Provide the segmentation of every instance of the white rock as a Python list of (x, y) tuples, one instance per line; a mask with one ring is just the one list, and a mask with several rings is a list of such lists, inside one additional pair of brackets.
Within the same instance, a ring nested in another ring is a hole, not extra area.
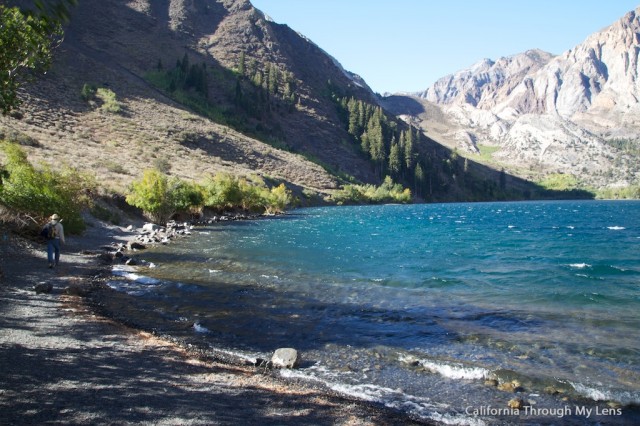
[(271, 360), (274, 368), (295, 368), (299, 363), (299, 359), (297, 350), (290, 348), (279, 348), (274, 353)]

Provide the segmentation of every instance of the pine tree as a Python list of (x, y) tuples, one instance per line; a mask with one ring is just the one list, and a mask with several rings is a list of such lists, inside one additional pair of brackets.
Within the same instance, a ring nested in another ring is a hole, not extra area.
[(408, 128), (410, 129), (406, 131), (405, 140), (404, 153), (404, 157), (405, 165), (407, 170), (412, 170), (414, 161), (413, 142), (413, 135), (412, 128)]
[(280, 74), (279, 70), (275, 64), (270, 64), (268, 68), (268, 90), (270, 95), (276, 95), (278, 91), (279, 79), (279, 74)]
[(366, 130), (361, 136), (360, 139), (361, 149), (365, 154), (370, 155), (370, 145), (369, 136)]
[(400, 154), (400, 148), (398, 144), (392, 141), (391, 147), (389, 152), (389, 156), (388, 163), (389, 172), (393, 177), (397, 177), (400, 173), (402, 165)]
[(252, 80), (255, 86), (258, 87), (262, 87), (263, 83), (263, 78), (262, 74), (258, 69), (254, 75)]
[(422, 191), (421, 190), (422, 186), (423, 188), (425, 178), (423, 169), (420, 163), (417, 163), (414, 173), (414, 192), (416, 195), (420, 195)]
[(348, 132), (353, 136), (357, 138), (357, 135), (361, 133), (362, 129), (360, 126), (360, 110), (358, 107), (358, 103), (355, 99), (351, 98), (348, 103), (348, 111), (349, 123)]
[(189, 60), (186, 51), (181, 62), (177, 62), (179, 63), (180, 72), (181, 71), (183, 75), (186, 75), (188, 70), (189, 70)]
[(242, 76), (245, 76), (246, 70), (246, 56), (245, 52), (241, 52), (238, 69), (238, 73)]
[(369, 137), (369, 150), (371, 158), (377, 165), (380, 177), (382, 177), (384, 166), (384, 161), (386, 158), (386, 151), (385, 147), (382, 127), (380, 122), (374, 116), (369, 122), (367, 133)]

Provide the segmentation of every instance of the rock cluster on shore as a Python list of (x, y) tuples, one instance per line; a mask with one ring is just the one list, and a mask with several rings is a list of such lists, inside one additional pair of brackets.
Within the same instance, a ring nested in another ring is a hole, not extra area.
[(145, 223), (142, 227), (137, 229), (132, 224), (126, 229), (131, 232), (138, 232), (126, 243), (112, 243), (111, 245), (102, 247), (103, 251), (98, 254), (99, 260), (104, 264), (110, 264), (115, 262), (122, 263), (133, 266), (138, 265), (140, 261), (133, 253), (137, 251), (144, 250), (148, 247), (159, 244), (169, 244), (173, 239), (191, 235), (192, 231), (195, 226), (205, 226), (220, 222), (255, 219), (260, 217), (256, 215), (238, 214), (226, 215), (214, 216), (210, 218), (197, 220), (189, 222), (177, 222), (173, 220), (168, 222), (165, 227), (152, 223)]

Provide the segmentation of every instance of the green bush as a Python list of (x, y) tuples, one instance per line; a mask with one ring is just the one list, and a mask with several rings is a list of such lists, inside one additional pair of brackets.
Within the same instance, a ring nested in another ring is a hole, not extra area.
[(235, 209), (241, 209), (254, 212), (264, 212), (270, 214), (281, 213), (293, 203), (293, 197), (290, 190), (283, 184), (270, 189), (261, 178), (254, 176), (250, 180), (233, 176), (226, 173), (221, 173), (209, 177), (202, 185), (204, 196), (204, 206), (220, 211)]
[(122, 107), (120, 103), (116, 98), (116, 94), (112, 90), (105, 88), (98, 88), (95, 93), (95, 96), (103, 102), (99, 109), (105, 112), (117, 114), (122, 111)]
[(141, 208), (152, 221), (159, 223), (165, 222), (177, 213), (192, 212), (199, 210), (204, 206), (221, 212), (230, 210), (239, 209), (254, 212), (265, 212), (271, 214), (281, 213), (294, 202), (291, 191), (283, 184), (270, 189), (261, 178), (255, 176), (250, 179), (240, 178), (224, 173), (210, 176), (201, 184), (188, 182), (177, 178), (169, 178), (162, 171), (155, 169), (149, 169), (144, 172), (142, 178), (133, 183), (125, 200), (131, 205)]
[(280, 213), (284, 212), (286, 208), (292, 204), (294, 200), (291, 191), (287, 189), (284, 184), (280, 184), (280, 185), (271, 189), (268, 198), (269, 202), (266, 209), (266, 212), (271, 214)]
[(334, 201), (340, 204), (383, 203), (410, 203), (412, 199), (411, 192), (408, 188), (404, 188), (399, 184), (395, 184), (388, 175), (380, 186), (370, 185), (345, 185), (340, 191), (336, 192), (333, 196)]
[(208, 177), (203, 184), (204, 200), (204, 206), (220, 211), (241, 206), (243, 196), (238, 179), (231, 175), (226, 173), (221, 173)]
[(597, 199), (640, 199), (640, 185), (631, 185), (631, 186), (611, 188), (607, 188), (601, 189), (597, 191)]
[(81, 98), (87, 102), (91, 100), (96, 96), (97, 88), (95, 85), (91, 84), (85, 83), (82, 88), (81, 91)]
[(129, 194), (125, 197), (128, 204), (142, 209), (151, 220), (157, 223), (165, 223), (176, 213), (186, 212), (200, 207), (203, 201), (202, 190), (199, 185), (187, 182), (177, 178), (170, 178), (157, 169), (148, 169), (143, 172), (142, 178), (132, 183)]
[(28, 216), (41, 225), (51, 214), (56, 213), (63, 218), (65, 229), (69, 234), (80, 233), (85, 229), (85, 224), (81, 216), (82, 209), (90, 205), (91, 201), (89, 195), (95, 188), (95, 182), (90, 176), (82, 174), (75, 170), (68, 168), (61, 171), (55, 171), (46, 165), (37, 170), (28, 160), (26, 154), (17, 144), (2, 142), (2, 150), (6, 156), (0, 189), (0, 202), (9, 208), (15, 214)]
[(566, 191), (581, 188), (580, 183), (574, 175), (561, 173), (555, 173), (546, 176), (543, 180), (539, 182), (539, 185), (548, 190), (559, 191)]

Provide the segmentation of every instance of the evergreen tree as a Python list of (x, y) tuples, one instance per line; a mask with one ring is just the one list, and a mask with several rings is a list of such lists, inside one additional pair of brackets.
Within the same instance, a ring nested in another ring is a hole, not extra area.
[(400, 154), (400, 148), (398, 144), (392, 141), (391, 147), (389, 153), (388, 165), (389, 171), (392, 177), (397, 177), (400, 173), (402, 165)]
[(376, 163), (380, 177), (382, 177), (384, 169), (384, 161), (386, 158), (386, 151), (385, 147), (382, 127), (380, 122), (374, 117), (370, 120), (367, 132), (369, 136), (369, 147), (371, 159)]
[(255, 58), (252, 58), (249, 62), (247, 73), (248, 78), (249, 77), (253, 80), (259, 71), (257, 67), (257, 62)]
[(360, 139), (360, 144), (362, 152), (368, 155), (370, 154), (370, 145), (369, 136), (366, 130), (361, 136)]
[(186, 75), (189, 69), (189, 59), (187, 54), (185, 51), (185, 53), (182, 60), (178, 62), (180, 70), (183, 73), (181, 74), (186, 76)]
[(364, 129), (371, 115), (370, 112), (367, 107), (364, 103), (363, 101), (359, 100), (357, 102), (357, 106), (358, 110), (357, 112), (359, 120), (358, 125), (360, 129)]
[(270, 64), (268, 68), (267, 83), (267, 89), (270, 95), (276, 95), (278, 91), (279, 75), (279, 71), (275, 64)]
[(414, 173), (414, 193), (419, 196), (422, 192), (421, 190), (424, 185), (425, 179), (424, 172), (422, 167), (420, 163), (417, 163)]
[(294, 81), (293, 74), (289, 72), (285, 72), (284, 75), (284, 83), (283, 98), (286, 100), (291, 100), (294, 93)]
[(263, 76), (261, 72), (260, 71), (256, 71), (256, 72), (254, 75), (252, 80), (255, 86), (260, 88), (263, 84)]
[(413, 141), (413, 134), (411, 126), (406, 132), (405, 138), (404, 155), (405, 166), (407, 170), (412, 170), (414, 162)]
[(241, 52), (238, 69), (238, 73), (242, 76), (245, 76), (246, 70), (246, 55), (244, 51), (242, 52)]

